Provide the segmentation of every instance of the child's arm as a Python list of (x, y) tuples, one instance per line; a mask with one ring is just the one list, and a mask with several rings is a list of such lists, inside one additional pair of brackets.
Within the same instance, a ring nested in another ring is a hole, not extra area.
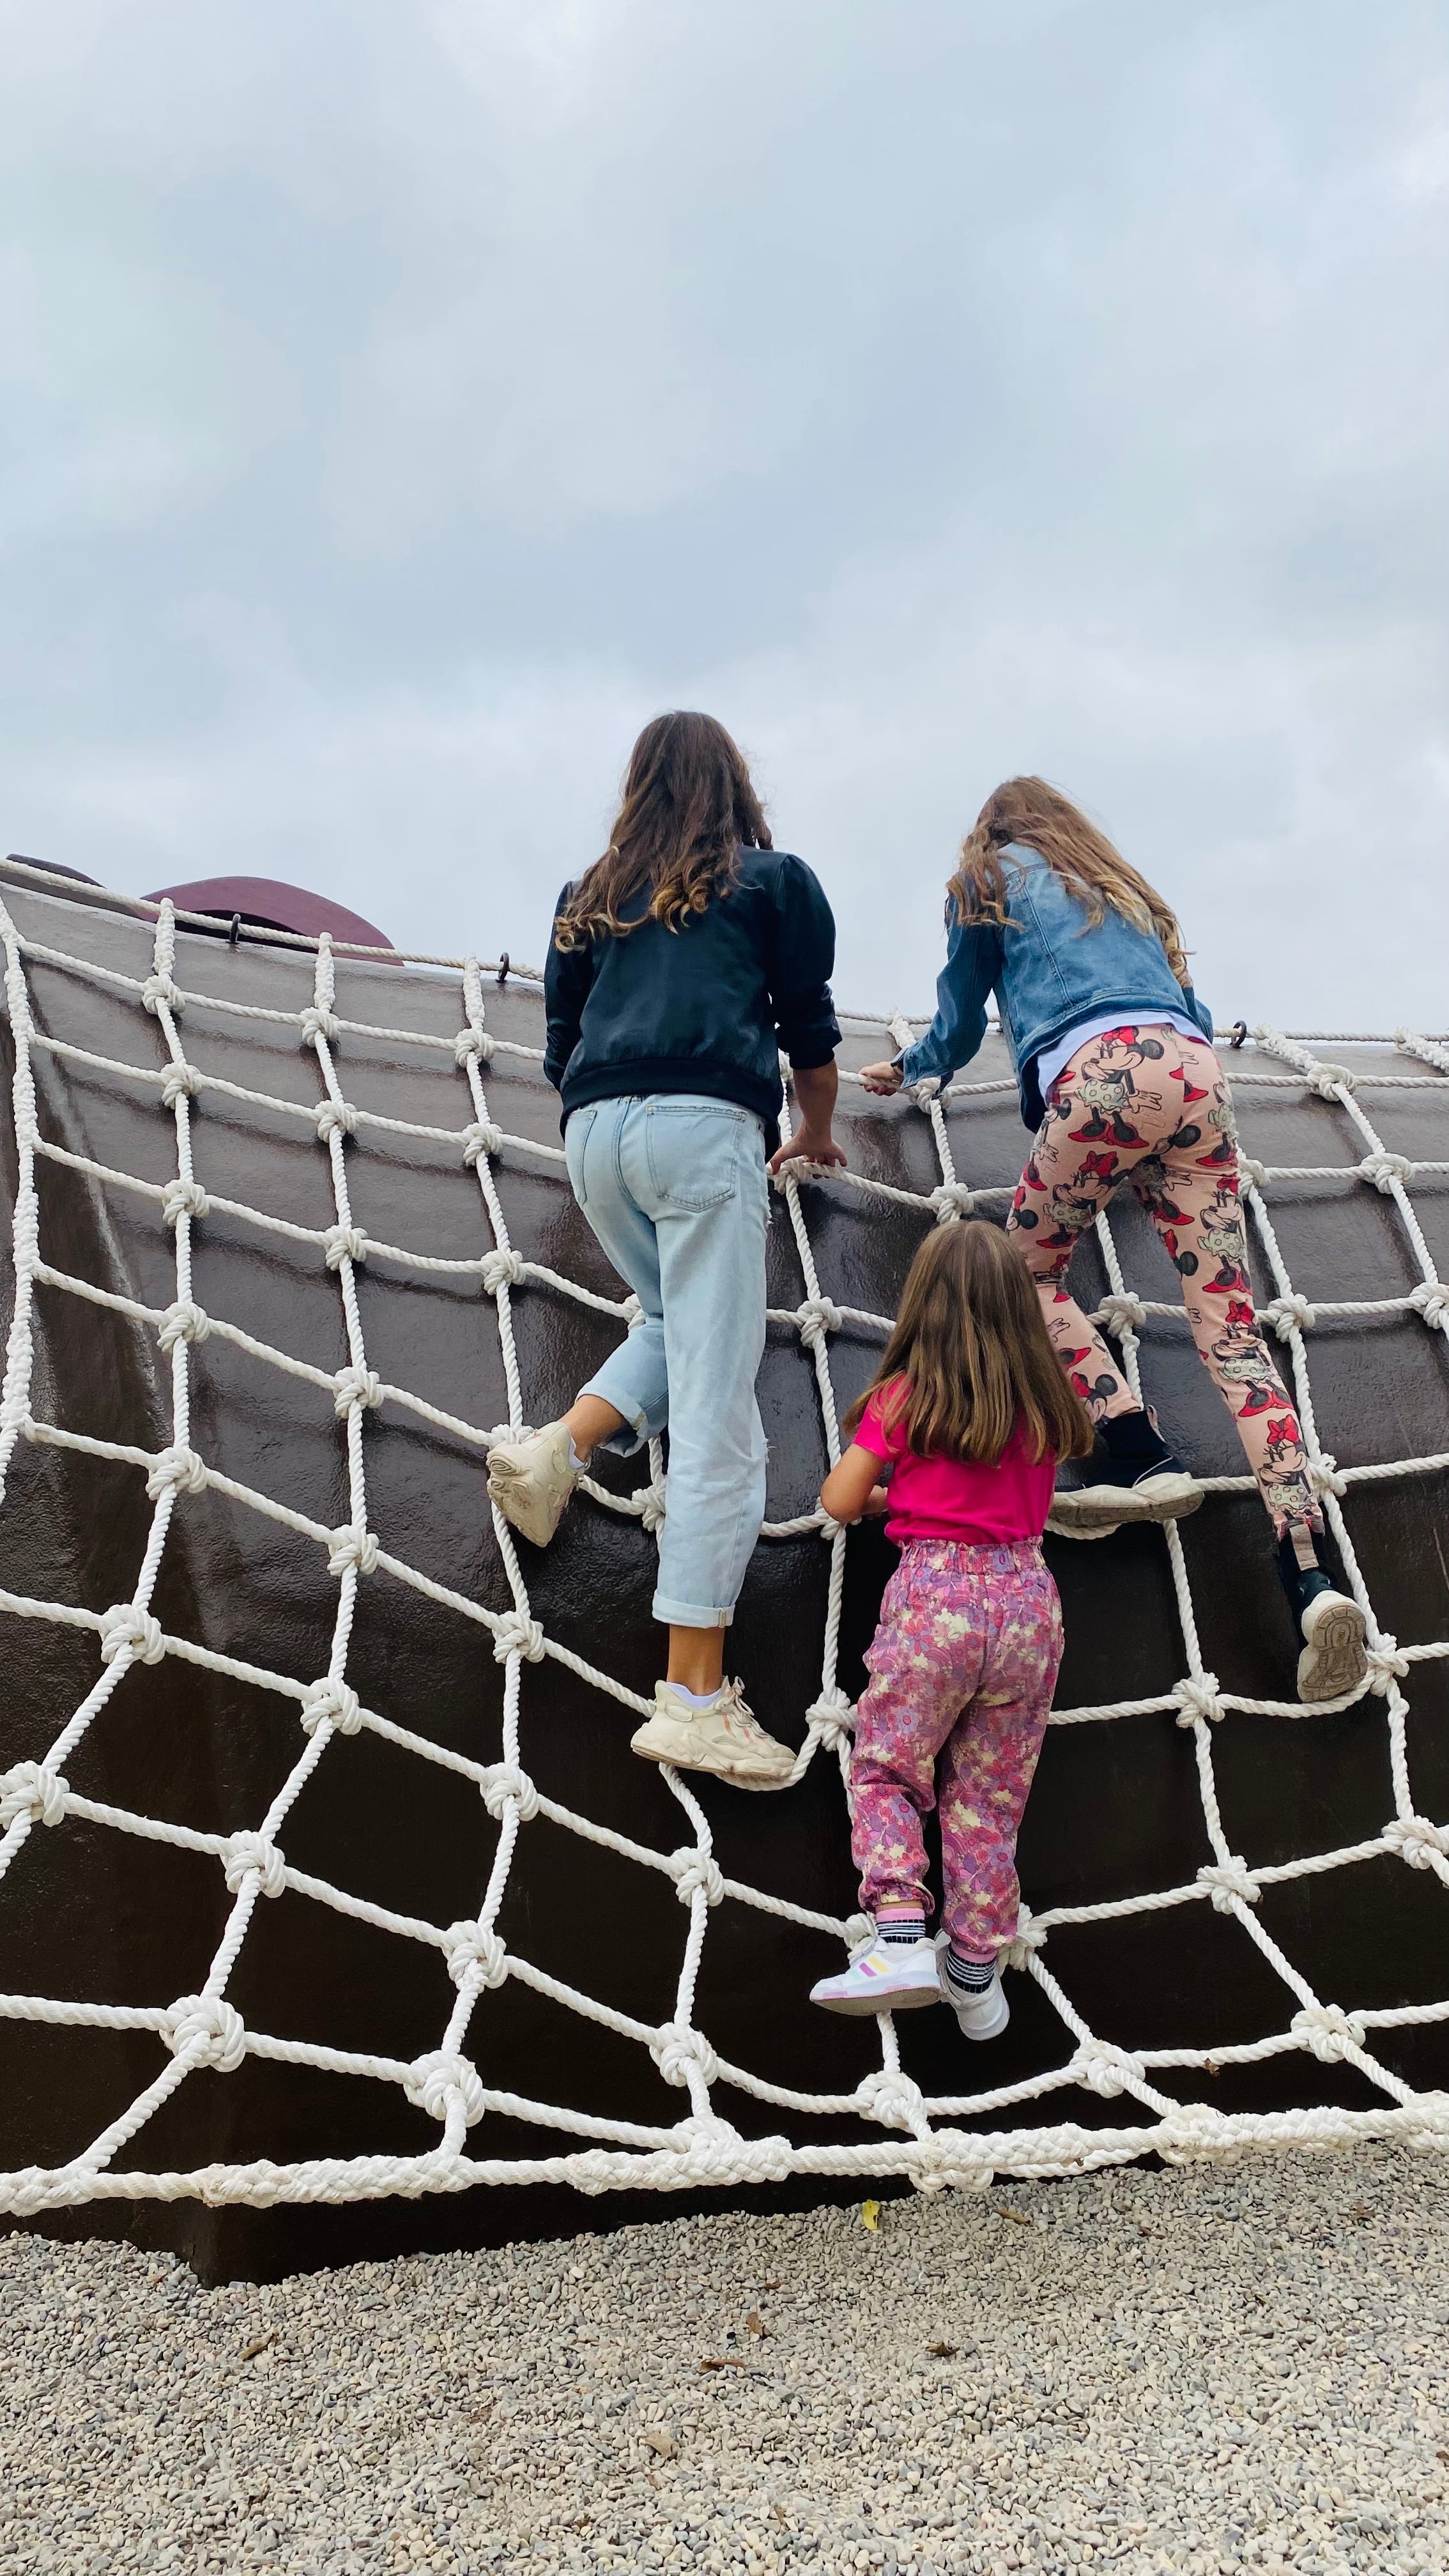
[(882, 1515), (889, 1507), (889, 1494), (878, 1480), (883, 1462), (875, 1453), (855, 1442), (845, 1452), (839, 1464), (828, 1475), (820, 1491), (820, 1506), (836, 1523), (845, 1524)]
[(866, 1090), (886, 1096), (907, 1084), (932, 1076), (946, 1081), (975, 1057), (986, 1029), (986, 1001), (1000, 975), (1002, 959), (1001, 932), (995, 924), (956, 920), (953, 907), (948, 926), (948, 958), (937, 982), (938, 1010), (929, 1032), (905, 1051), (899, 1065), (886, 1061), (863, 1068), (861, 1078)]

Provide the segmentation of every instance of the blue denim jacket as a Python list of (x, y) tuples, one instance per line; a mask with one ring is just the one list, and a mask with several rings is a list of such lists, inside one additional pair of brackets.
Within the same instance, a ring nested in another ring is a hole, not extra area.
[(1042, 856), (1028, 845), (1010, 843), (1004, 851), (1011, 922), (1005, 926), (979, 922), (962, 924), (947, 902), (948, 956), (937, 985), (938, 1010), (931, 1028), (900, 1060), (906, 1083), (934, 1076), (946, 1081), (975, 1057), (985, 1032), (987, 996), (996, 994), (1002, 1028), (1017, 1075), (1023, 1120), (1035, 1132), (1045, 1113), (1035, 1068), (1037, 1056), (1079, 1022), (1120, 1006), (1125, 1021), (1143, 1018), (1151, 1009), (1186, 1011), (1212, 1041), (1213, 1019), (1191, 990), (1178, 984), (1159, 940), (1110, 910), (1095, 928)]

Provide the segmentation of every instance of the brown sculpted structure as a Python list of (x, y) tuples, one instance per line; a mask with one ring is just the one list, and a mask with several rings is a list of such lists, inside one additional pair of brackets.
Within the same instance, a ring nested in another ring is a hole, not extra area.
[[(755, 1554), (730, 1653), (765, 1724), (801, 1751), (792, 1786), (756, 1797), (636, 1761), (627, 1740), (657, 1676), (649, 1601), (662, 1476), (608, 1463), (545, 1555), (507, 1541), (486, 1506), (486, 1438), (499, 1424), (550, 1420), (628, 1322), (563, 1175), (535, 988), (487, 969), (405, 966), (179, 924), (17, 866), (0, 869), (7, 939), (4, 1182), (16, 1215), (0, 1450), (0, 2206), (14, 2223), (177, 2246), (211, 2276), (578, 2227), (764, 2193), (802, 2203), (898, 2182), (978, 2188), (996, 2174), (1391, 2137), (1449, 2148), (1449, 1053), (1441, 1040), (1260, 1040), (1231, 1055), (1250, 1179), (1254, 1287), (1292, 1365), (1319, 1488), (1370, 1617), (1370, 1687), (1352, 1706), (1293, 1700), (1294, 1640), (1231, 1425), (1191, 1347), (1165, 1253), (1130, 1197), (1078, 1249), (1073, 1271), (1210, 1497), (1183, 1527), (1048, 1544), (1066, 1610), (1067, 1657), (1019, 1852), (1024, 1891), (1005, 2037), (970, 2050), (945, 2009), (884, 2026), (811, 2012), (809, 1985), (843, 1963), (855, 1909), (838, 1757), (892, 1553), (878, 1529), (823, 1532), (814, 1504), (841, 1408), (865, 1382), (922, 1229), (1008, 1206), (1024, 1136), (997, 1040), (945, 1105), (844, 1093), (847, 1177), (794, 1182), (774, 1200), (763, 1408), (770, 1440), (769, 1523)], [(847, 1022), (845, 1072), (881, 1053), (882, 1021)]]

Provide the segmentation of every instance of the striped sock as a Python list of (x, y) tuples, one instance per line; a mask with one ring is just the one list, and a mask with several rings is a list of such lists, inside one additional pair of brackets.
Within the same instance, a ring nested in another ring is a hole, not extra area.
[(945, 1954), (945, 1971), (947, 1982), (964, 1993), (978, 1995), (985, 1992), (991, 1983), (995, 1972), (995, 1960), (983, 1962), (966, 1958), (949, 1946)]
[(892, 1911), (877, 1916), (876, 1921), (877, 1935), (889, 1945), (909, 1945), (923, 1939), (925, 1931), (924, 1912)]

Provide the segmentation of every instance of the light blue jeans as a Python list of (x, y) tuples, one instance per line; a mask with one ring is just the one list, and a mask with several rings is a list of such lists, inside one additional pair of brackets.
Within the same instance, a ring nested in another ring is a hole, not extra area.
[(583, 1390), (615, 1407), (630, 1427), (604, 1445), (627, 1456), (669, 1428), (667, 1503), (652, 1614), (664, 1624), (703, 1629), (730, 1624), (765, 1510), (766, 1446), (754, 1386), (765, 1342), (765, 1243), (768, 1197), (761, 1121), (742, 1107), (701, 1095), (657, 1095), (588, 1103), (570, 1114), (565, 1134), (568, 1171), (577, 1201), (609, 1259), (638, 1295), (644, 1315)]

